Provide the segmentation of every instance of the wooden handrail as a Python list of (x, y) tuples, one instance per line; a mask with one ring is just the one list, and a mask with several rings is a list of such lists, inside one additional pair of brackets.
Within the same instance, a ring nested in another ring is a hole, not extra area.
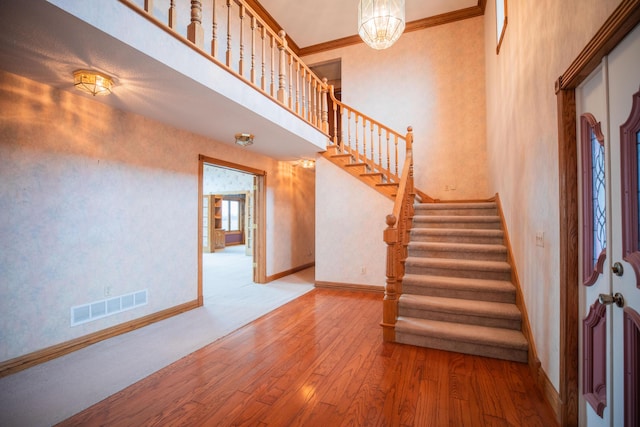
[(398, 299), (402, 292), (402, 284), (404, 273), (404, 263), (407, 257), (409, 238), (414, 211), (413, 206), (415, 195), (413, 173), (413, 132), (411, 127), (408, 127), (406, 137), (406, 157), (399, 184), (399, 189), (394, 204), (393, 212), (386, 217), (387, 227), (384, 232), (384, 240), (387, 245), (386, 276), (385, 294), (383, 304), (383, 319), (381, 324), (383, 328), (383, 340), (391, 342), (395, 341), (395, 327), (398, 311)]

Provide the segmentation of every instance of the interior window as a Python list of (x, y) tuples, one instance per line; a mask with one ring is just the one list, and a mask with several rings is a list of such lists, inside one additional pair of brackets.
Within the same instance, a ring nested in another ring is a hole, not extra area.
[(240, 201), (236, 200), (228, 200), (224, 199), (222, 203), (222, 229), (226, 231), (240, 231)]

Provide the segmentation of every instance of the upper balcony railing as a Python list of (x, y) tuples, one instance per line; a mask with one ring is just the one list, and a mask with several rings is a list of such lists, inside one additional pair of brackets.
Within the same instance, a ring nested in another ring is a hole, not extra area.
[(281, 31), (277, 33), (243, 0), (118, 0), (176, 37), (187, 39), (196, 50), (272, 99), (324, 133), (328, 133), (327, 96), (329, 89), (326, 79), (322, 80), (288, 47), (285, 32)]
[(386, 183), (400, 183), (407, 147), (405, 136), (335, 99), (333, 87), (319, 77), (289, 48), (285, 32), (273, 30), (253, 8), (244, 0), (117, 0), (189, 46), (325, 134), (329, 145), (336, 145), (341, 152), (351, 154), (357, 162), (366, 163), (370, 172), (382, 174)]

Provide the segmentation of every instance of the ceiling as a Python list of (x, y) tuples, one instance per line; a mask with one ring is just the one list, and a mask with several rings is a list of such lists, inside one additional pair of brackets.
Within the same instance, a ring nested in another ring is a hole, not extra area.
[[(44, 0), (0, 1), (0, 69), (85, 98), (89, 101), (103, 103), (119, 110), (141, 115), (162, 123), (235, 146), (235, 133), (251, 133), (255, 135), (255, 143), (244, 150), (287, 161), (303, 158), (314, 158), (316, 153), (323, 150), (325, 141), (321, 133), (286, 111), (274, 113), (268, 118), (245, 106), (243, 102), (234, 101), (197, 80), (151, 57)], [(98, 70), (114, 77), (116, 84), (112, 95), (93, 97), (79, 93), (73, 86), (73, 71), (86, 68)], [(264, 96), (248, 88), (249, 97), (258, 97), (258, 105), (264, 105)], [(207, 65), (226, 75), (229, 74), (214, 64), (207, 61)], [(237, 85), (249, 88), (238, 80)], [(283, 126), (281, 122), (288, 122), (290, 126)], [(102, 0), (112, 2), (117, 0)]]
[[(74, 70), (89, 67), (116, 76), (118, 87), (111, 96), (94, 98), (119, 110), (135, 113), (219, 141), (233, 144), (233, 135), (241, 131), (256, 134), (256, 143), (246, 150), (285, 160), (314, 156), (319, 150), (318, 145), (234, 102), (185, 75), (63, 11), (45, 0), (0, 1), (0, 69), (10, 72), (64, 91), (74, 92), (71, 76)], [(258, 0), (275, 21), (284, 28), (299, 47), (303, 48), (357, 34), (357, 0)], [(408, 22), (479, 5), (478, 0), (406, 0), (406, 17)], [(271, 145), (259, 144), (260, 139), (279, 142)], [(212, 117), (223, 118), (212, 123)], [(247, 123), (252, 124), (250, 129), (245, 128)]]
[[(357, 35), (357, 22), (358, 0), (324, 0), (320, 2), (316, 0), (259, 0), (259, 2), (296, 43), (298, 47), (303, 48), (351, 36)], [(406, 0), (406, 21), (411, 22), (476, 6), (479, 4), (478, 0)]]

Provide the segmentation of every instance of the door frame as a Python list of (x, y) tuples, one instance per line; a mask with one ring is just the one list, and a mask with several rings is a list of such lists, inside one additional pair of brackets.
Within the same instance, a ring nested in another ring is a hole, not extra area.
[(198, 210), (198, 248), (197, 252), (198, 256), (198, 306), (204, 305), (203, 292), (202, 272), (203, 268), (202, 261), (203, 252), (202, 247), (203, 243), (202, 238), (203, 208), (202, 202), (203, 196), (203, 186), (204, 164), (210, 164), (215, 166), (233, 169), (253, 175), (256, 179), (254, 203), (255, 211), (254, 219), (256, 226), (256, 230), (254, 230), (253, 259), (254, 266), (253, 271), (253, 281), (256, 283), (266, 283), (266, 207), (266, 172), (261, 170), (215, 158), (199, 155)]
[(559, 189), (559, 218), (560, 238), (559, 247), (560, 269), (560, 397), (559, 420), (562, 426), (577, 426), (579, 419), (578, 403), (579, 399), (579, 352), (578, 348), (579, 336), (579, 282), (578, 268), (579, 262), (578, 229), (578, 188), (577, 127), (575, 90), (619, 43), (624, 37), (640, 23), (640, 0), (622, 0), (620, 4), (609, 17), (563, 74), (556, 81), (555, 88), (557, 97), (558, 117)]

